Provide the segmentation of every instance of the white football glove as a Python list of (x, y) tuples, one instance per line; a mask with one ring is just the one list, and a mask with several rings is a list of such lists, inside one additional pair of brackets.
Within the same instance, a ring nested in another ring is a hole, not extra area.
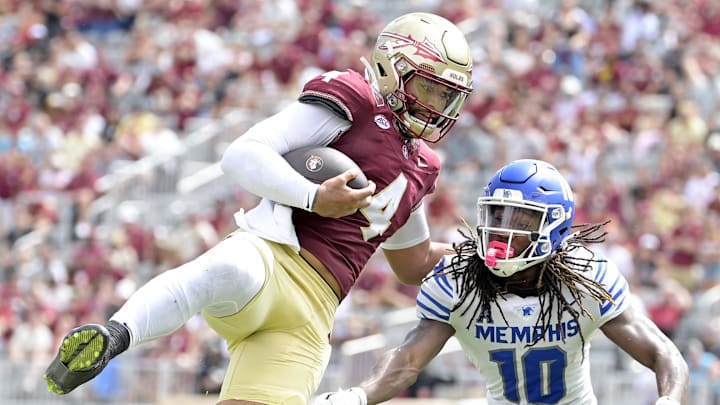
[(321, 394), (318, 399), (313, 405), (367, 405), (367, 395), (360, 387), (354, 387), (347, 390), (340, 390), (336, 392), (330, 392)]

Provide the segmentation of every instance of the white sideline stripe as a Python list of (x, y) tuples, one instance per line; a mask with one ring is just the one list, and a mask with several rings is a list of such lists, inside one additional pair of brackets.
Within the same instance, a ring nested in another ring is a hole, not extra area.
[[(368, 336), (346, 341), (341, 347), (342, 354), (346, 356), (353, 356), (362, 353), (369, 352), (386, 348), (387, 340), (383, 334), (374, 334)], [(437, 355), (459, 352), (462, 351), (462, 347), (455, 337), (451, 337)]]
[(375, 334), (345, 342), (340, 348), (344, 356), (352, 356), (361, 353), (382, 349), (387, 345), (387, 341), (384, 335), (380, 334)]
[(177, 191), (181, 194), (186, 194), (191, 192), (203, 185), (207, 184), (223, 175), (223, 173), (220, 167), (219, 163), (213, 163), (207, 167), (185, 177), (178, 182)]

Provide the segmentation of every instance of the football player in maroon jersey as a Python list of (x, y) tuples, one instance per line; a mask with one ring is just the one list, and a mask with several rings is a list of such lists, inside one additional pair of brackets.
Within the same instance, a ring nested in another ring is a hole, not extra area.
[[(196, 259), (156, 277), (139, 289), (105, 325), (85, 325), (70, 331), (45, 375), (50, 392), (65, 394), (97, 375), (110, 359), (129, 348), (171, 333), (200, 311), (211, 327), (227, 340), (231, 359), (220, 396), (220, 404), (305, 404), (317, 388), (330, 356), (329, 336), (337, 306), (348, 293), (370, 256), (380, 247), (401, 282), (418, 284), (450, 246), (431, 242), (422, 199), (434, 190), (440, 167), (439, 158), (424, 141), (435, 142), (446, 135), (456, 121), (471, 88), (472, 60), (468, 44), (458, 28), (442, 17), (425, 13), (410, 13), (393, 20), (381, 31), (364, 74), (350, 70), (327, 72), (307, 82), (297, 101), (251, 128), (230, 145), (221, 160), (221, 168), (247, 190), (263, 198), (257, 207), (234, 215), (240, 229)], [(299, 175), (281, 156), (288, 151), (311, 145), (332, 146), (352, 158), (371, 182), (365, 189), (351, 189), (345, 184), (360, 173), (351, 170), (317, 185)]]

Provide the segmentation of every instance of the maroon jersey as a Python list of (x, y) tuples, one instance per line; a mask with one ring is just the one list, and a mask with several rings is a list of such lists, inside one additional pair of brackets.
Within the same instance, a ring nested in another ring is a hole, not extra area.
[(306, 84), (300, 97), (301, 101), (312, 99), (329, 101), (333, 109), (347, 117), (352, 123), (350, 129), (335, 140), (330, 146), (343, 152), (356, 162), (368, 178), (377, 185), (372, 204), (352, 215), (337, 219), (327, 218), (299, 209), (294, 209), (293, 220), (301, 246), (316, 256), (336, 278), (342, 290), (342, 297), (346, 296), (370, 257), (382, 242), (395, 233), (407, 220), (412, 210), (417, 207), (425, 196), (434, 190), (440, 167), (439, 158), (423, 141), (404, 138), (393, 124), (391, 110), (361, 74), (351, 70), (328, 72), (313, 79)]

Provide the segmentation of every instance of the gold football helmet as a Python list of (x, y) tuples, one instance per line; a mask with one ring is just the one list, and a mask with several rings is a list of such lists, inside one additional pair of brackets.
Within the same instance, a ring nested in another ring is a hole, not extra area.
[(438, 142), (454, 125), (467, 96), (472, 91), (472, 59), (470, 49), (463, 34), (453, 23), (437, 15), (426, 13), (410, 13), (393, 20), (382, 31), (378, 37), (370, 62), (365, 61), (367, 78), (390, 106), (397, 121), (405, 135), (424, 139), (430, 142)]

